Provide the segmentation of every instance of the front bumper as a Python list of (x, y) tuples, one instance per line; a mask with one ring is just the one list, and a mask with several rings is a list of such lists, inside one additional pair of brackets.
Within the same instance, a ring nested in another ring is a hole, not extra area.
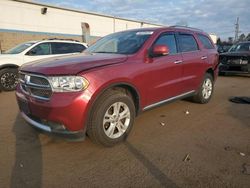
[(74, 135), (81, 136), (85, 135), (85, 127), (87, 116), (87, 112), (89, 100), (88, 92), (83, 92), (61, 93), (53, 93), (49, 101), (40, 100), (27, 95), (23, 91), (18, 84), (16, 92), (16, 96), (21, 114), (25, 121), (34, 127), (48, 133), (52, 133), (56, 134), (65, 135), (70, 137)]
[(250, 73), (250, 65), (249, 63), (244, 65), (227, 64), (224, 64), (220, 63), (219, 68), (219, 72), (222, 73), (222, 72), (225, 73), (223, 72), (227, 73), (225, 72), (230, 73), (241, 73), (246, 74)]
[(44, 124), (38, 120), (32, 119), (32, 117), (30, 117), (23, 112), (20, 112), (22, 117), (23, 117), (25, 121), (35, 128), (44, 133), (47, 133), (60, 136), (61, 137), (63, 137), (71, 139), (77, 139), (84, 140), (85, 138), (85, 132), (83, 131), (68, 131), (64, 129), (65, 130), (55, 130), (51, 128), (48, 124)]

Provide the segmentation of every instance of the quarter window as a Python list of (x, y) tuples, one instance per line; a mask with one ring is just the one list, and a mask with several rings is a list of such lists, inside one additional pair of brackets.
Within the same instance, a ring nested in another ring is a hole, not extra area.
[(194, 51), (198, 50), (198, 46), (196, 41), (194, 37), (192, 36), (194, 35), (188, 34), (179, 34), (179, 40), (178, 40), (181, 52), (187, 52)]
[(170, 54), (175, 54), (177, 53), (177, 49), (176, 44), (175, 35), (173, 34), (165, 34), (161, 36), (159, 37), (161, 38), (158, 38), (155, 44), (156, 45), (164, 45), (168, 46)]
[(81, 52), (85, 50), (86, 48), (86, 47), (80, 44), (72, 44), (73, 50), (75, 52)]
[(214, 47), (208, 37), (207, 37), (203, 35), (199, 34), (198, 37), (204, 47), (204, 48), (209, 49), (214, 49)]

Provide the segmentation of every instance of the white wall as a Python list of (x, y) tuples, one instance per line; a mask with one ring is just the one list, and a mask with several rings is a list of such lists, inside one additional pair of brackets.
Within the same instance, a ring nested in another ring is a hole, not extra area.
[[(47, 14), (43, 15), (41, 13), (41, 8), (45, 6), (43, 6), (20, 2), (13, 1), (9, 0), (0, 0), (0, 29), (19, 30), (37, 32), (41, 32), (56, 33), (65, 34), (82, 35), (81, 22), (87, 22), (90, 27), (90, 36), (103, 36), (112, 33), (114, 30), (114, 18), (72, 11), (48, 7)], [(139, 28), (141, 27), (141, 23), (139, 22), (120, 19), (115, 19), (115, 31), (119, 31), (128, 29)], [(158, 26), (153, 24), (144, 24), (143, 27), (153, 27)]]

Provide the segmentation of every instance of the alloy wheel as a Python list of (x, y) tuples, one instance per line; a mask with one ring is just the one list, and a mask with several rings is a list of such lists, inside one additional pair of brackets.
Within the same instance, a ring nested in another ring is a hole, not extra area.
[(128, 106), (125, 103), (121, 102), (115, 102), (108, 108), (104, 116), (103, 121), (103, 128), (106, 135), (107, 136), (112, 139), (118, 138), (122, 136), (126, 131), (129, 125), (131, 117), (130, 110)]
[(202, 90), (202, 94), (205, 100), (206, 99), (207, 99), (211, 96), (212, 92), (213, 85), (211, 80), (208, 78), (206, 78), (203, 83)]
[(1, 75), (1, 85), (4, 87), (2, 88), (9, 89), (14, 89), (18, 83), (18, 79), (16, 74), (11, 72), (7, 72)]

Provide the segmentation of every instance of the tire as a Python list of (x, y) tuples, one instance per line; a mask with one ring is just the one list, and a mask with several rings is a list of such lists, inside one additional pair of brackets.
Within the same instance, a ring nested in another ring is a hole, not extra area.
[(7, 68), (0, 70), (0, 90), (5, 91), (11, 91), (15, 90), (16, 86), (18, 82), (18, 70), (15, 68)]
[(198, 90), (196, 94), (193, 98), (192, 100), (197, 103), (204, 104), (209, 102), (212, 96), (214, 88), (214, 83), (212, 75), (208, 73), (206, 73), (203, 80), (201, 85)]
[(125, 140), (132, 128), (135, 116), (135, 106), (133, 100), (129, 94), (124, 89), (124, 92), (116, 89), (112, 89), (107, 91), (100, 96), (94, 104), (91, 112), (87, 128), (87, 134), (94, 143), (100, 144), (104, 146), (109, 147), (113, 146), (118, 143)]

